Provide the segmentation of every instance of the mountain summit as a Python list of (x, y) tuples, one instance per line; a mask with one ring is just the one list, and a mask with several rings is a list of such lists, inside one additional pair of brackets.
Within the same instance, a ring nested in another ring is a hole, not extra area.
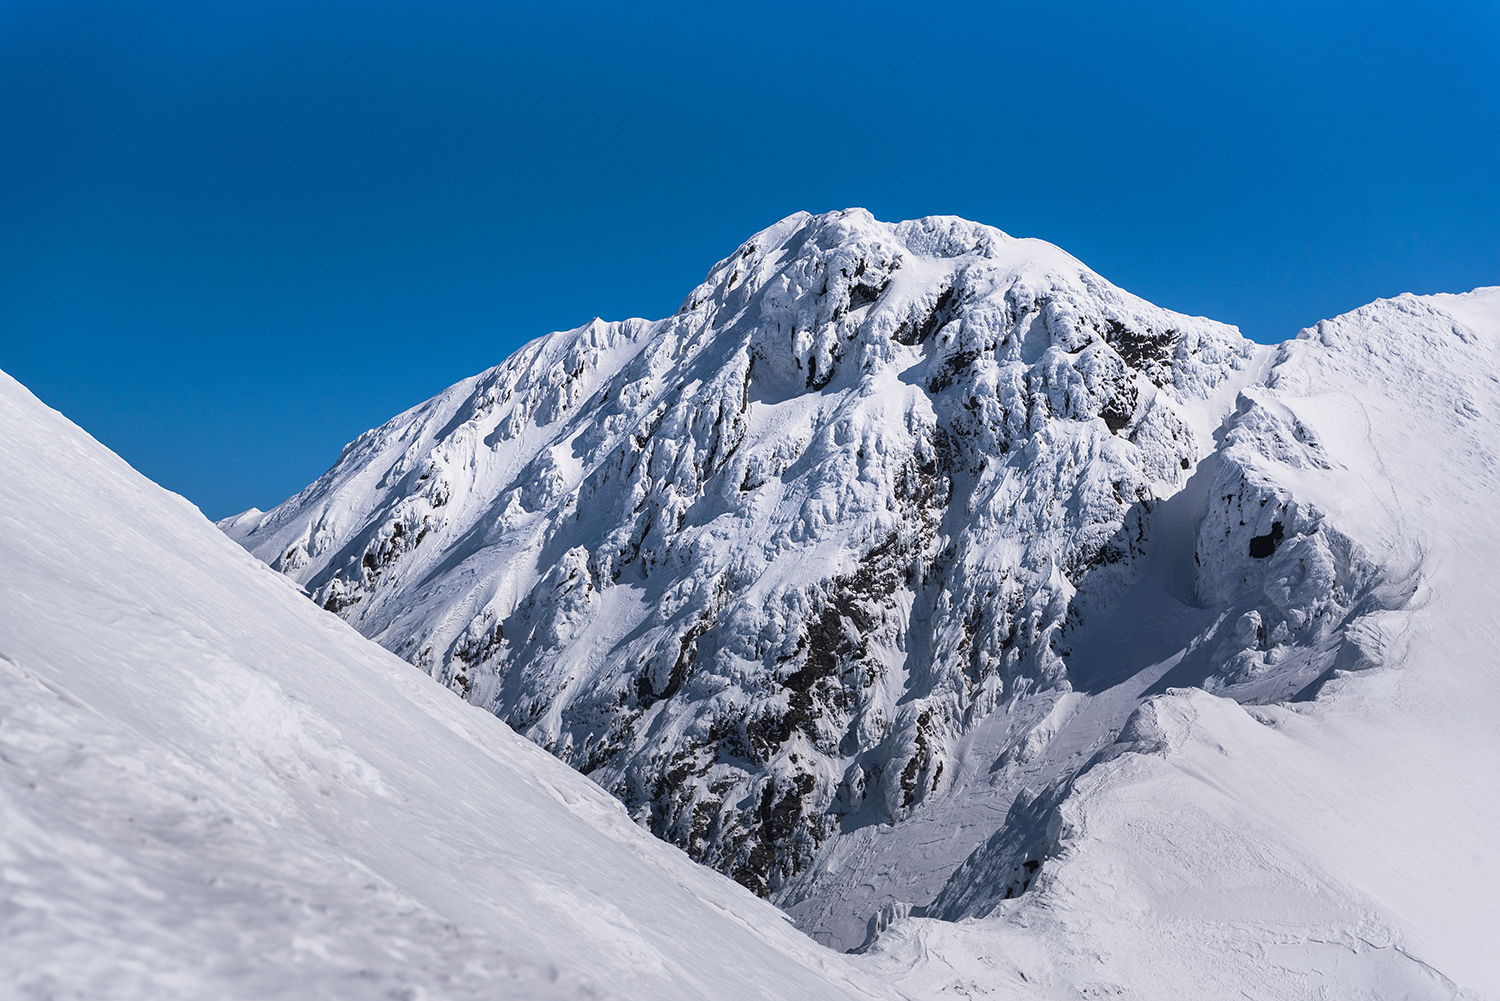
[(790, 217), (755, 235), (715, 267), (670, 319), (591, 323), (532, 341), (508, 360), (359, 437), (321, 479), (269, 513), (249, 511), (220, 527), (355, 627), (613, 791), (640, 824), (787, 909), (817, 939), (844, 950), (866, 945), (896, 915), (982, 915), (1029, 890), (1066, 841), (1065, 815), (1079, 779), (1127, 751), (1163, 746), (1167, 693), (1191, 685), (1247, 705), (1313, 698), (1335, 671), (1382, 661), (1379, 615), (1409, 601), (1420, 558), (1406, 541), (1334, 519), (1339, 454), (1317, 422), (1272, 391), (1298, 351), (1254, 346), (1229, 326), (1164, 310), (1120, 290), (1056, 247), (947, 216), (888, 225), (855, 210)]
[[(271, 514), (247, 513), (223, 526), (276, 564), (276, 573), (0, 373), (0, 979), (28, 996), (294, 998), (992, 997), (1497, 999), (1500, 770), (1496, 492), (1500, 492), (1500, 289), (1381, 300), (1261, 349), (1220, 325), (1167, 313), (1120, 292), (1056, 249), (950, 218), (886, 226), (854, 212), (790, 218), (744, 245), (667, 321), (596, 324), (552, 336), (357, 441), (327, 476)], [(640, 829), (641, 823), (783, 908), (782, 912)], [(334, 612), (434, 675), (436, 682), (339, 621)]]
[(1158, 499), (1178, 491), (1211, 443), (1210, 400), (1253, 362), (1256, 349), (1228, 326), (1167, 312), (1119, 290), (1053, 246), (946, 216), (890, 225), (854, 211), (791, 217), (754, 236), (718, 265), (669, 320), (590, 324), (533, 341), (510, 359), (357, 439), (325, 477), (270, 513), (230, 519), (225, 530), (360, 629), (613, 790), (650, 829), (765, 895), (804, 871), (822, 844), (851, 825), (898, 821), (955, 781), (962, 737), (991, 712), (1070, 688), (1066, 631), (1132, 579)]

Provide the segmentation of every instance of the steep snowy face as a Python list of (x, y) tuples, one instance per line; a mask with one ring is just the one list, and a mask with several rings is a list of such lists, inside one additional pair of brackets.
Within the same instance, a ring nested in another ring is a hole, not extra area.
[(7, 998), (87, 998), (160, 1001), (579, 999), (815, 998), (838, 1001), (895, 997), (790, 927), (782, 912), (638, 828), (609, 794), (310, 603), (283, 579), (229, 541), (187, 502), (150, 482), (0, 372), (0, 896), (0, 994)]
[(946, 791), (963, 735), (1001, 705), (1036, 721), (1069, 682), (1068, 630), (1117, 598), (1136, 574), (1158, 499), (1176, 494), (1211, 444), (1224, 386), (1245, 380), (1256, 350), (1228, 326), (1167, 312), (1119, 290), (1055, 247), (949, 217), (887, 225), (857, 211), (793, 216), (754, 236), (713, 270), (671, 319), (592, 324), (536, 340), (505, 362), (358, 438), (324, 477), (270, 513), (250, 512), (222, 524), (231, 537), (309, 589), (317, 602), (608, 787), (653, 831), (764, 895), (782, 889), (840, 831), (903, 818)]

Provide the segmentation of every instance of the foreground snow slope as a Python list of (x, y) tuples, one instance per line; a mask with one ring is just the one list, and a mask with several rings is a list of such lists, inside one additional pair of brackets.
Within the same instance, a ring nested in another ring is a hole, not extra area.
[(640, 830), (612, 798), (482, 710), (472, 708), (405, 663), (365, 640), (224, 537), (183, 500), (154, 485), (0, 373), (0, 982), (4, 996), (23, 998), (844, 998), (888, 996), (796, 931), (779, 911)]
[[(1033, 998), (1500, 998), (1500, 856), (1494, 836), (1500, 828), (1500, 525), (1495, 500), (1500, 491), (1500, 288), (1469, 293), (1385, 300), (1322, 324), (1280, 347), (1264, 385), (1247, 390), (1224, 433), (1195, 551), (1201, 602), (1217, 612), (1216, 630), (1194, 637), (1194, 649), (1216, 649), (1243, 685), (1300, 657), (1322, 658), (1330, 667), (1298, 700), (1253, 708), (1163, 679), (1137, 678), (1136, 691), (1159, 690), (1079, 776), (1041, 794), (956, 873), (930, 910), (958, 921), (897, 919), (866, 959), (913, 994)], [(1028, 837), (1041, 846), (1035, 886), (1012, 900), (1001, 892)], [(1318, 626), (1331, 600), (1352, 607), (1340, 630)], [(1275, 535), (1274, 552), (1256, 561), (1249, 540)]]

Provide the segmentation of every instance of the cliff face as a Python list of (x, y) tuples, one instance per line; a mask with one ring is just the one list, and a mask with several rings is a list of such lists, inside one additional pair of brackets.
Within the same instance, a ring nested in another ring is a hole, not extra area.
[(1118, 289), (1057, 248), (949, 217), (887, 225), (855, 211), (789, 218), (754, 236), (710, 273), (671, 319), (593, 324), (533, 341), (511, 358), (357, 439), (324, 477), (273, 511), (230, 518), (222, 527), (254, 553), (308, 588), (316, 601), (612, 790), (642, 824), (758, 892), (789, 903), (809, 894), (809, 866), (841, 834), (906, 819), (951, 792), (972, 730), (1001, 708), (1006, 721), (995, 752), (1017, 754), (1070, 687), (1070, 637), (1099, 609), (1113, 608), (1138, 578), (1159, 503), (1179, 492), (1214, 445), (1212, 434), (1262, 352), (1225, 325), (1167, 312)]

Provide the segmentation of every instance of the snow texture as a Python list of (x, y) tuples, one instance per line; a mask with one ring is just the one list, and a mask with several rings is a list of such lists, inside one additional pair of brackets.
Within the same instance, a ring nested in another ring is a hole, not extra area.
[(896, 997), (796, 931), (773, 907), (638, 828), (613, 797), (348, 627), (224, 537), (187, 502), (158, 488), (0, 372), (0, 994), (9, 999), (139, 999), (856, 998)]

